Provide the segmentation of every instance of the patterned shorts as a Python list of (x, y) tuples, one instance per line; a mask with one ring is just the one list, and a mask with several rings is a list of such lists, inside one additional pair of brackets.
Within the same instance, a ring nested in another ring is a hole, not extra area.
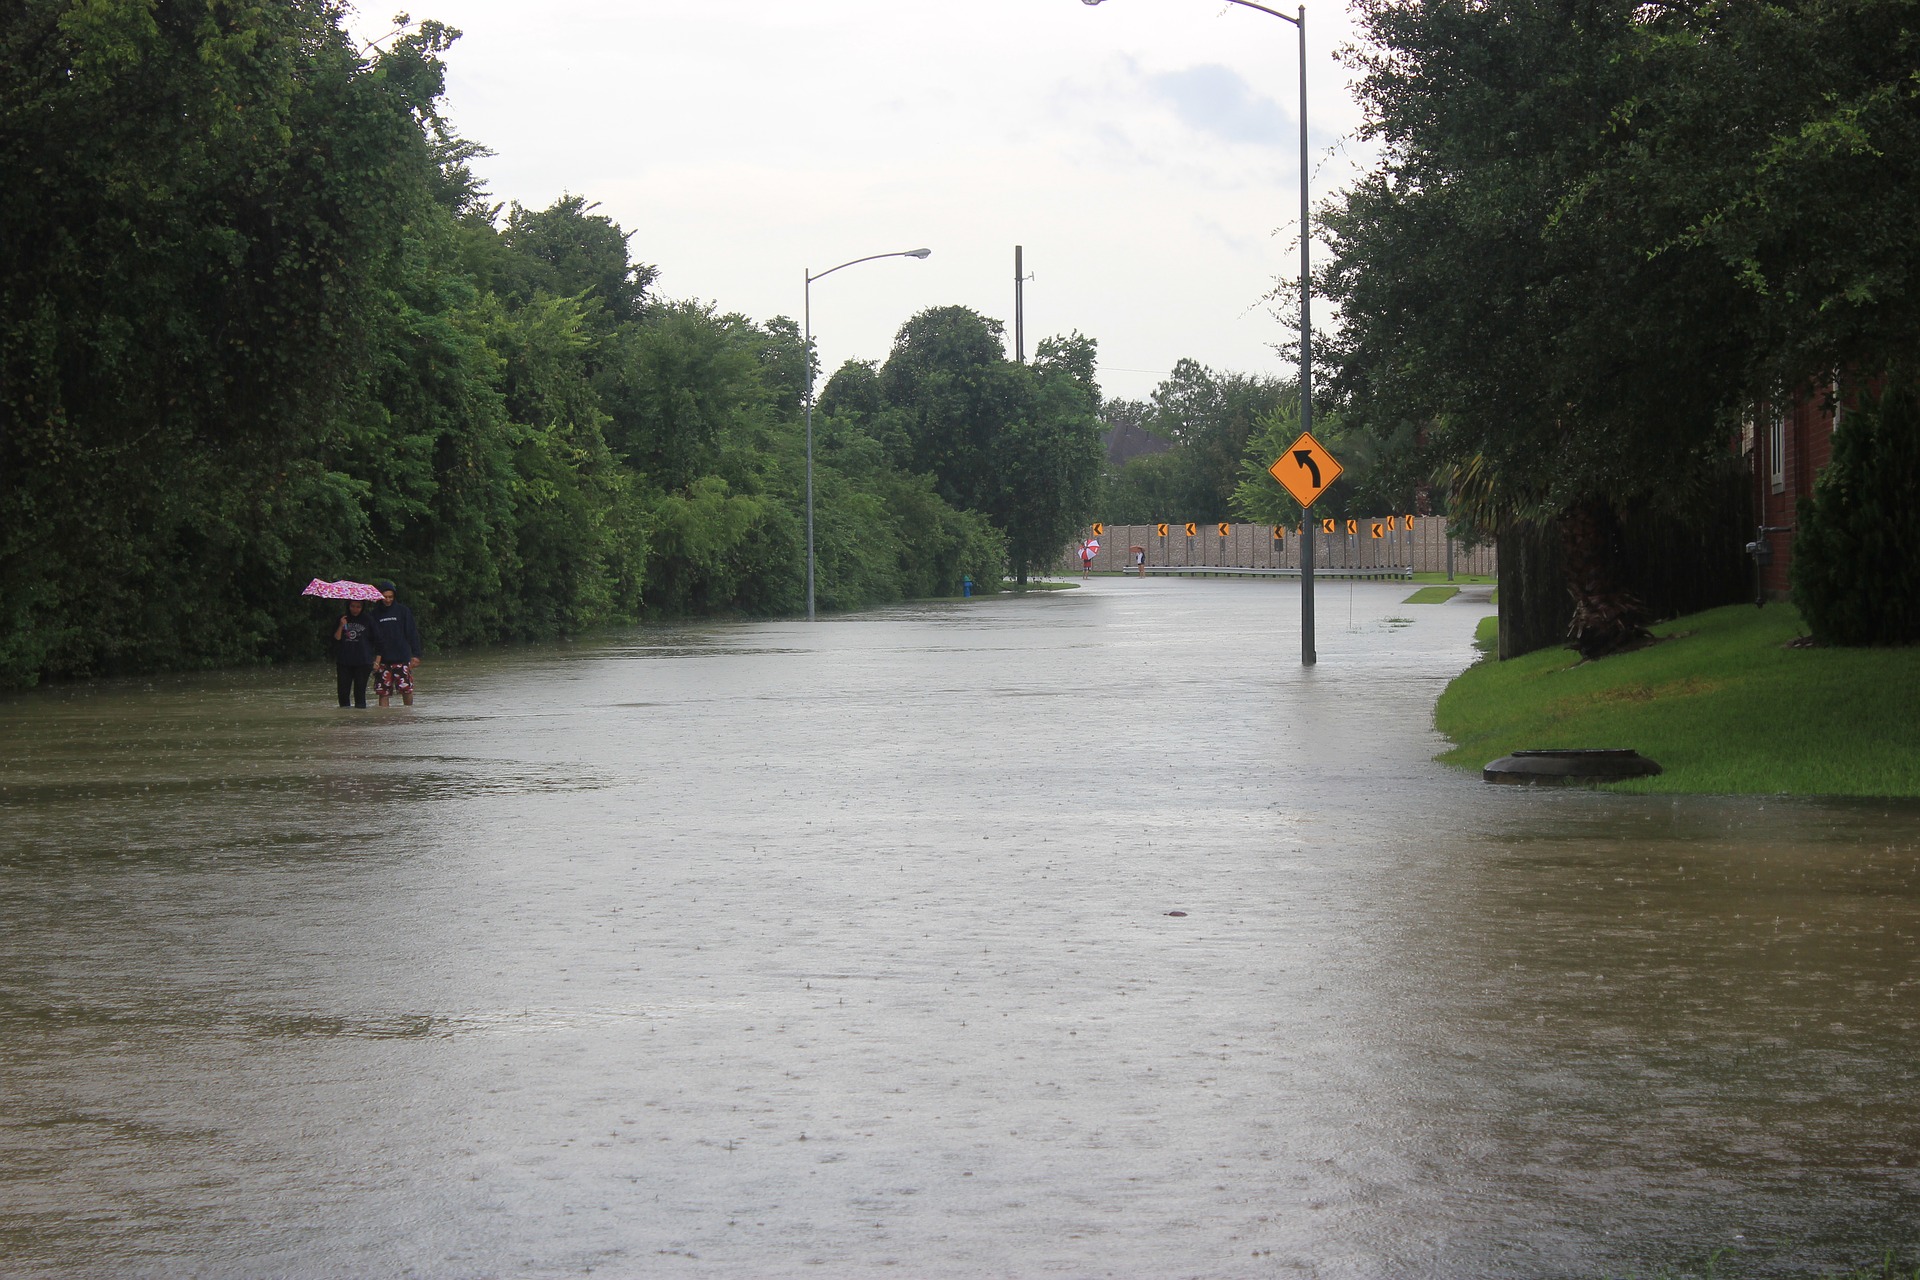
[(397, 665), (383, 665), (373, 674), (376, 693), (381, 696), (390, 696), (396, 693), (403, 694), (413, 692), (414, 686), (410, 668), (404, 664)]

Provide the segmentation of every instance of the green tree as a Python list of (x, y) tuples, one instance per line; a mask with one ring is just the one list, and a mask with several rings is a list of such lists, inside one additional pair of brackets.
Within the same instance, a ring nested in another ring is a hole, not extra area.
[(1424, 423), (1438, 459), (1480, 477), (1480, 514), (1489, 524), (1524, 517), (1558, 522), (1576, 605), (1571, 640), (1584, 654), (1604, 653), (1642, 634), (1643, 614), (1609, 555), (1617, 507), (1629, 503), (1679, 508), (1710, 473), (1712, 456), (1724, 449), (1728, 407), (1755, 328), (1731, 275), (1714, 253), (1676, 245), (1656, 259), (1649, 252), (1685, 229), (1678, 210), (1605, 197), (1598, 177), (1639, 142), (1631, 103), (1662, 92), (1669, 69), (1642, 55), (1679, 19), (1682, 6), (1649, 7), (1627, 0), (1574, 4), (1367, 1), (1359, 11), (1370, 45), (1357, 56), (1369, 133), (1384, 149), (1379, 167), (1326, 210), (1323, 224), (1334, 253), (1318, 284), (1338, 303), (1344, 324), (1328, 347), (1337, 395), (1351, 423), (1385, 436)]
[[(1782, 0), (1756, 5), (1675, 5), (1649, 12), (1628, 49), (1641, 91), (1617, 103), (1615, 142), (1583, 198), (1662, 234), (1644, 240), (1650, 259), (1659, 267), (1704, 249), (1738, 284), (1739, 312), (1750, 335), (1739, 396), (1750, 400), (1835, 370), (1870, 374), (1914, 364), (1920, 318), (1920, 166), (1920, 4), (1913, 0)], [(1728, 322), (1720, 297), (1700, 297), (1687, 319), (1712, 326)]]
[(1033, 407), (1025, 417), (1011, 421), (997, 445), (1000, 493), (991, 513), (1006, 536), (1010, 567), (1017, 582), (1024, 584), (1030, 571), (1052, 566), (1077, 529), (1092, 517), (1103, 450), (1098, 412), (1100, 396), (1094, 373), (1098, 352), (1093, 340), (1078, 333), (1041, 339), (1031, 367), (1035, 388)]
[[(365, 534), (360, 483), (317, 460), (372, 363), (385, 282), (410, 221), (432, 210), (434, 159), (425, 130), (441, 86), (437, 55), (455, 33), (429, 23), (369, 62), (360, 55), (325, 0), (237, 0), (214, 8), (172, 0), (24, 0), (0, 15), (0, 477), (0, 592), (11, 604), (0, 626), (0, 680), (17, 684), (47, 674), (247, 660), (284, 642), (303, 616), (287, 588), (305, 565), (350, 552)], [(197, 626), (187, 601), (221, 597), (223, 626)]]
[(1094, 343), (1081, 335), (1043, 340), (1030, 367), (1004, 358), (1000, 325), (962, 306), (925, 310), (902, 327), (879, 379), (885, 402), (880, 435), (900, 469), (930, 475), (938, 492), (955, 508), (983, 512), (1005, 536), (1012, 575), (1022, 584), (1034, 568), (1052, 564), (1076, 526), (1091, 515), (1101, 456), (1098, 389), (1093, 380)]
[(719, 466), (727, 436), (749, 418), (761, 421), (770, 411), (770, 397), (756, 336), (736, 317), (721, 315), (710, 303), (659, 303), (640, 323), (625, 326), (611, 338), (599, 388), (612, 421), (607, 434), (618, 456), (660, 489), (674, 491)]
[(904, 470), (931, 475), (943, 497), (960, 508), (988, 509), (997, 493), (997, 470), (991, 444), (1005, 422), (1025, 411), (1028, 386), (1003, 355), (1000, 324), (959, 305), (924, 310), (903, 324), (879, 376), (891, 420), (881, 435), (894, 449), (893, 462)]
[(588, 297), (604, 311), (606, 324), (618, 324), (638, 320), (646, 304), (646, 293), (658, 274), (654, 267), (632, 262), (628, 253), (631, 236), (609, 218), (591, 211), (598, 206), (579, 196), (565, 195), (545, 210), (533, 211), (514, 203), (499, 234), (501, 268), (491, 287), (516, 300), (529, 301), (544, 294)]

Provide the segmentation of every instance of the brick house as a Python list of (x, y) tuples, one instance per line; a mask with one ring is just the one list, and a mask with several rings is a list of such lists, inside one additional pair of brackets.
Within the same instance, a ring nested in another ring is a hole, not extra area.
[(1749, 422), (1742, 431), (1742, 452), (1749, 458), (1753, 475), (1755, 511), (1762, 539), (1772, 554), (1762, 570), (1761, 586), (1770, 599), (1784, 599), (1788, 593), (1797, 500), (1812, 493), (1815, 479), (1830, 459), (1832, 435), (1842, 409), (1838, 402), (1836, 386), (1805, 390), (1779, 405), (1762, 406), (1756, 422)]

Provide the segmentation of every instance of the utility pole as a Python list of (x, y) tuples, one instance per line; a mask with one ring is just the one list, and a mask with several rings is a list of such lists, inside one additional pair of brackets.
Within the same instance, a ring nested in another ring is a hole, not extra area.
[[(1311, 234), (1309, 191), (1310, 180), (1307, 114), (1307, 54), (1304, 3), (1299, 6), (1296, 18), (1238, 0), (1232, 2), (1260, 9), (1296, 26), (1298, 40), (1300, 107), (1300, 174), (1299, 178), (1301, 255), (1300, 274), (1300, 362), (1301, 430), (1310, 433), (1312, 418), (1312, 333), (1310, 317), (1311, 276), (1309, 262)], [(1303, 512), (1303, 547), (1301, 609), (1301, 659), (1304, 666), (1316, 665), (1313, 569), (1314, 540), (1310, 512)]]
[(1023, 247), (1017, 244), (1014, 248), (1014, 341), (1016, 362), (1024, 364), (1024, 327), (1023, 296), (1025, 277), (1023, 270)]

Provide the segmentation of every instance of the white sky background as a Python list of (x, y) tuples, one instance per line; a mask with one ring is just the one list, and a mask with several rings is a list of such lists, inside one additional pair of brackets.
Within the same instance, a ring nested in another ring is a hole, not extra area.
[[(1222, 370), (1290, 374), (1273, 346), (1291, 335), (1263, 299), (1277, 276), (1298, 274), (1297, 38), (1292, 24), (1213, 0), (841, 0), (408, 0), (414, 18), (436, 18), (465, 32), (449, 54), (448, 114), (460, 133), (497, 153), (474, 166), (496, 199), (542, 208), (564, 193), (585, 195), (630, 232), (633, 256), (659, 267), (658, 296), (705, 299), (758, 319), (802, 313), (803, 274), (871, 253), (930, 246), (930, 260), (888, 259), (851, 268), (813, 285), (815, 339), (827, 374), (847, 358), (884, 359), (900, 324), (924, 307), (960, 302), (1003, 322), (1012, 348), (1013, 245), (1025, 247), (1027, 354), (1045, 336), (1077, 329), (1098, 340), (1105, 394), (1142, 398), (1182, 355)], [(1308, 9), (1309, 107), (1315, 202), (1352, 176), (1358, 113), (1334, 53), (1352, 38), (1344, 4), (1321, 3)], [(365, 38), (388, 29), (385, 6), (364, 1), (352, 27)]]

